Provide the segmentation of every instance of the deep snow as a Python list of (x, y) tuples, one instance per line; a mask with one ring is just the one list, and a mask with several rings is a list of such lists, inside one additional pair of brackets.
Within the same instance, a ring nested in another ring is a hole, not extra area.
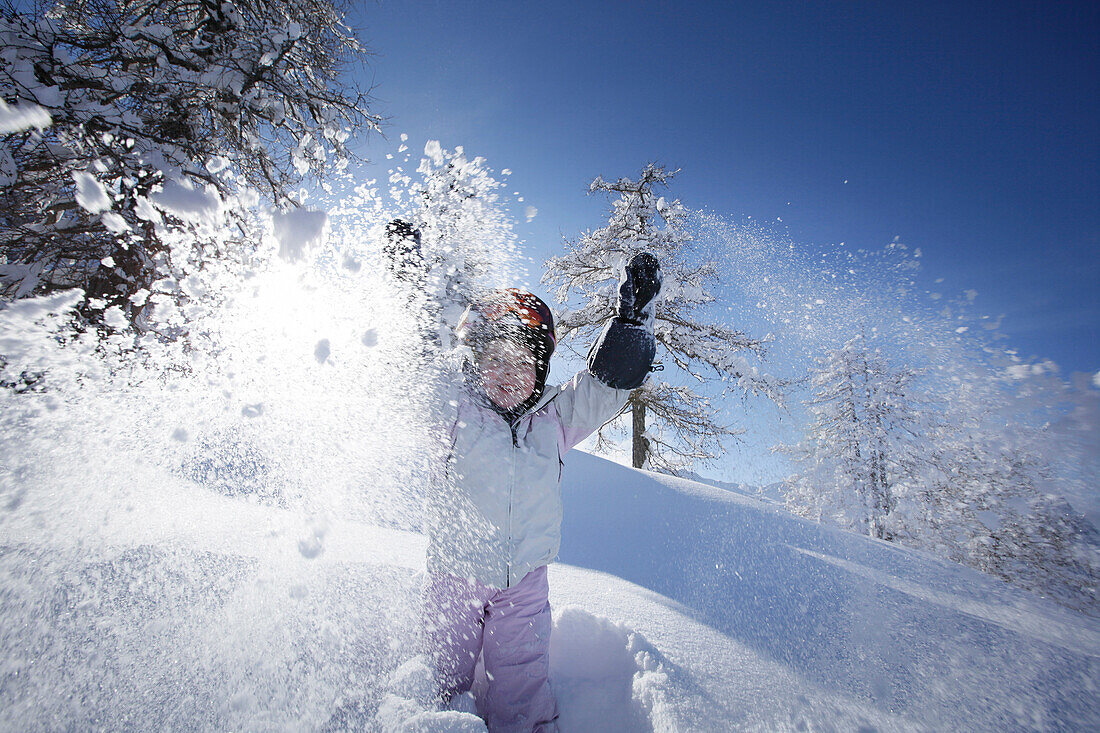
[[(552, 667), (564, 731), (1094, 729), (1099, 721), (1100, 625), (1089, 619), (970, 571), (918, 553), (808, 523), (760, 501), (684, 480), (640, 472), (576, 451), (566, 461), (563, 561), (551, 567), (551, 600), (555, 608)], [(424, 698), (428, 672), (416, 647), (415, 620), (424, 542), (417, 533), (334, 519), (309, 525), (291, 511), (210, 492), (171, 475), (158, 487), (146, 478), (135, 483), (125, 512), (85, 506), (102, 541), (97, 546), (35, 531), (34, 521), (0, 523), (0, 729), (111, 728), (477, 730), (481, 723), (469, 713), (434, 711)]]
[[(1091, 729), (1100, 719), (1095, 690), (1100, 678), (1100, 623), (963, 567), (920, 553), (801, 520), (765, 502), (689, 481), (639, 472), (586, 454), (575, 454), (567, 467), (562, 563), (608, 574), (605, 594), (596, 585), (586, 606), (639, 632), (683, 672), (683, 681), (667, 697), (684, 727), (693, 729), (746, 728), (816, 728), (1039, 729)], [(576, 583), (551, 584), (552, 601), (574, 603)], [(661, 621), (641, 611), (640, 596), (668, 610)], [(626, 581), (637, 585), (628, 601), (613, 601)]]

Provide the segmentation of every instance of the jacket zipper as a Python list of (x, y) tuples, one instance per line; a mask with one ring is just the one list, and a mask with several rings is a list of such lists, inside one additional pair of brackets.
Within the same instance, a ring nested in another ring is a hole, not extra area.
[(508, 506), (507, 531), (507, 552), (508, 554), (506, 562), (506, 588), (510, 587), (511, 565), (512, 556), (513, 552), (512, 547), (512, 512), (515, 481), (515, 454), (518, 443), (517, 428), (515, 424), (509, 423), (512, 440)]

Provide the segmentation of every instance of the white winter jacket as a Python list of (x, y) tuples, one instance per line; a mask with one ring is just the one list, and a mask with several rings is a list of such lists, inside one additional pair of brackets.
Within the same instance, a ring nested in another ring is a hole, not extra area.
[(427, 560), (429, 572), (473, 578), (490, 587), (507, 588), (517, 584), (527, 573), (552, 561), (558, 553), (561, 536), (562, 504), (560, 484), (563, 455), (623, 409), (630, 392), (606, 386), (585, 369), (557, 389), (549, 389), (534, 407), (509, 425), (499, 413), (469, 396), (459, 402), (457, 417), (451, 432), (451, 448), (447, 463), (447, 477), (429, 499), (429, 540)]

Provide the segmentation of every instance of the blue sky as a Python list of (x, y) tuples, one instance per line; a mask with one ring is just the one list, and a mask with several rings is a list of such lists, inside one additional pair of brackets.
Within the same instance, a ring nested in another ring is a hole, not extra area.
[(376, 54), (362, 78), (376, 85), (377, 110), (388, 116), (387, 137), (368, 140), (361, 151), (380, 163), (405, 132), (416, 152), (428, 137), (485, 157), (493, 167), (514, 170), (508, 185), (540, 213), (518, 229), (536, 263), (561, 249), (561, 237), (600, 224), (605, 203), (583, 195), (591, 177), (633, 175), (650, 159), (682, 169), (673, 191), (686, 205), (768, 222), (781, 218), (792, 239), (807, 249), (843, 241), (850, 247), (878, 248), (896, 237), (924, 252), (925, 278), (946, 294), (977, 290), (982, 311), (1006, 316), (1002, 329), (1022, 354), (1051, 358), (1066, 372), (1100, 370), (1100, 121), (1099, 6), (1095, 3), (888, 3), (440, 2), (361, 3), (352, 16), (361, 36)]

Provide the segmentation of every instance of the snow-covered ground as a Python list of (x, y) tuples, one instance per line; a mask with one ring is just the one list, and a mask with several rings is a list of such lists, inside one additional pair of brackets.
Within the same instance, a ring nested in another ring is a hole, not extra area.
[(581, 605), (639, 632), (675, 672), (663, 692), (662, 713), (674, 728), (697, 730), (747, 729), (1092, 729), (1100, 720), (1095, 687), (1100, 680), (1100, 624), (970, 570), (923, 554), (807, 522), (757, 500), (688, 481), (638, 472), (583, 453), (571, 457), (566, 473), (566, 517), (561, 562), (550, 578), (570, 578), (552, 586), (552, 602)]
[[(693, 482), (636, 471), (577, 451), (566, 461), (564, 545), (550, 576), (555, 618), (551, 665), (565, 731), (711, 730), (1090, 730), (1100, 724), (1100, 623), (963, 568), (921, 554), (807, 523), (761, 501)], [(424, 542), (416, 533), (333, 519), (309, 524), (293, 512), (234, 497), (218, 496), (174, 476), (157, 482), (135, 479), (122, 512), (87, 504), (81, 518), (96, 527), (97, 543), (42, 532), (32, 516), (10, 511), (0, 527), (0, 717), (1, 729), (478, 730), (481, 722), (468, 713), (433, 711), (423, 698), (427, 672), (417, 647), (416, 610)], [(31, 485), (19, 501), (40, 501)]]

